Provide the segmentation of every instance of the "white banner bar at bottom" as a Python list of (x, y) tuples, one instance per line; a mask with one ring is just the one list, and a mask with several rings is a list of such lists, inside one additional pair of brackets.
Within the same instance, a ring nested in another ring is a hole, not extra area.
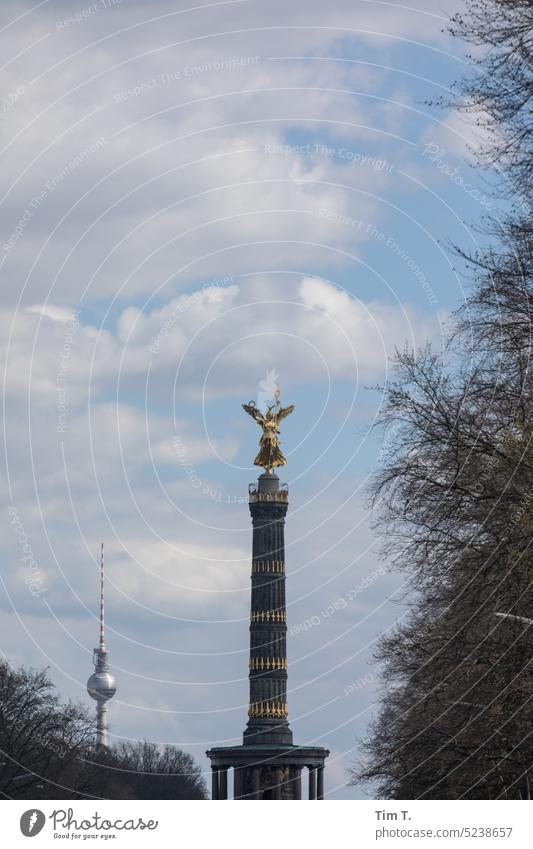
[(161, 849), (183, 845), (245, 849), (268, 849), (298, 841), (306, 849), (327, 849), (337, 844), (362, 849), (369, 847), (408, 847), (412, 849), (464, 847), (505, 847), (524, 849), (533, 845), (531, 830), (532, 806), (526, 801), (326, 801), (315, 803), (289, 803), (270, 801), (266, 811), (263, 802), (199, 801), (81, 801), (11, 800), (0, 803), (1, 845), (7, 848), (32, 845), (37, 848), (69, 844), (126, 847), (152, 846)]

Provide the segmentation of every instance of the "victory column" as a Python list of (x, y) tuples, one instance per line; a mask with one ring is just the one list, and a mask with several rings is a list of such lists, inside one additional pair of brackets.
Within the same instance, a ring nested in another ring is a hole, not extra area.
[(243, 734), (243, 746), (213, 748), (206, 753), (212, 763), (212, 799), (228, 799), (228, 769), (233, 767), (234, 799), (302, 799), (301, 772), (307, 766), (309, 778), (309, 799), (324, 799), (324, 762), (330, 751), (322, 747), (300, 746), (293, 744), (292, 732), (288, 723), (287, 678), (284, 523), (288, 507), (288, 488), (280, 483), (274, 469), (287, 464), (279, 443), (279, 423), (295, 409), (293, 405), (283, 408), (279, 402), (279, 387), (275, 395), (275, 402), (263, 414), (253, 401), (243, 405), (244, 410), (261, 426), (260, 450), (253, 463), (265, 469), (257, 484), (249, 486), (249, 507), (252, 518), (253, 536), (251, 591), (248, 722)]

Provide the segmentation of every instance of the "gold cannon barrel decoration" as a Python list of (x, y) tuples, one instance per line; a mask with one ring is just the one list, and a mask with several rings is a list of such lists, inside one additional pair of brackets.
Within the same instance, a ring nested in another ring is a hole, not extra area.
[(251, 718), (261, 717), (282, 718), (286, 718), (288, 715), (288, 707), (287, 703), (275, 702), (257, 702), (249, 705), (248, 716)]
[(285, 573), (285, 565), (284, 561), (278, 560), (260, 560), (252, 562), (252, 575), (261, 572), (266, 572), (270, 573), (274, 572), (281, 573)]
[(252, 657), (249, 661), (249, 669), (256, 671), (266, 671), (283, 669), (287, 669), (287, 658), (263, 657)]
[(251, 611), (251, 622), (253, 623), (286, 622), (286, 610), (269, 610), (265, 611)]

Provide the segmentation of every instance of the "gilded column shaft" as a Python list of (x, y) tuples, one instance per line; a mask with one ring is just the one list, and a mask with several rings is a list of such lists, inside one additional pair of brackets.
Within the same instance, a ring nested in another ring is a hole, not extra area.
[(250, 509), (253, 527), (251, 588), (249, 680), (250, 692), (248, 716), (249, 720), (244, 739), (254, 739), (258, 742), (290, 742), (292, 737), (287, 720), (287, 677), (285, 575), (284, 523), (288, 507), (288, 493), (279, 487), (279, 480), (276, 475), (267, 473), (259, 478), (258, 487), (250, 493)]

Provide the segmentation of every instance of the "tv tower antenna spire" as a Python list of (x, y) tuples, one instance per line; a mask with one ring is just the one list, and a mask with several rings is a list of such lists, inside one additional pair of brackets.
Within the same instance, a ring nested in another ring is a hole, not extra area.
[(108, 653), (105, 642), (104, 609), (104, 545), (102, 542), (100, 561), (100, 625), (99, 646), (93, 650), (93, 659), (95, 670), (88, 680), (87, 689), (90, 696), (96, 700), (96, 713), (97, 723), (96, 742), (98, 746), (107, 746), (107, 701), (115, 695), (116, 689), (115, 679), (109, 670)]

